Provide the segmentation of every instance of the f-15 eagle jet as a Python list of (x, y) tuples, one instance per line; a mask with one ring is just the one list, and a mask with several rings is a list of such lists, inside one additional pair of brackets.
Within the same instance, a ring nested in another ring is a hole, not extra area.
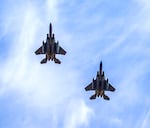
[(115, 88), (108, 82), (108, 78), (107, 80), (105, 80), (104, 71), (102, 71), (102, 61), (100, 64), (100, 71), (97, 72), (97, 75), (95, 81), (93, 77), (93, 79), (92, 83), (91, 83), (86, 87), (85, 88), (86, 91), (95, 90), (95, 94), (90, 97), (91, 101), (93, 99), (97, 99), (95, 98), (100, 96), (102, 97), (106, 100), (110, 100), (110, 99), (106, 94), (105, 96), (105, 91), (110, 91), (114, 92), (115, 90)]
[(59, 42), (57, 41), (56, 43), (55, 38), (53, 33), (52, 35), (52, 25), (50, 22), (49, 30), (49, 34), (47, 34), (46, 42), (43, 41), (42, 46), (38, 49), (35, 51), (36, 56), (37, 55), (41, 54), (45, 54), (46, 55), (44, 59), (42, 61), (41, 59), (41, 64), (43, 64), (47, 62), (48, 59), (49, 61), (52, 60), (53, 62), (53, 59), (55, 63), (60, 64), (61, 62), (60, 60), (56, 58), (56, 54), (60, 54), (65, 55), (66, 53), (66, 52), (60, 45), (59, 47)]

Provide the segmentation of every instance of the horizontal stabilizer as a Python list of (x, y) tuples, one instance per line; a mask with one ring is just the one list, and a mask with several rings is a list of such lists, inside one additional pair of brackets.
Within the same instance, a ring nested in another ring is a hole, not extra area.
[(61, 61), (60, 60), (55, 58), (54, 61), (55, 63), (60, 64), (61, 64)]
[(107, 95), (103, 95), (103, 98), (106, 100), (110, 100), (110, 99)]
[(96, 95), (95, 94), (91, 96), (90, 99), (91, 100), (96, 99)]
[(43, 64), (47, 62), (47, 59), (45, 57), (41, 62), (41, 64)]

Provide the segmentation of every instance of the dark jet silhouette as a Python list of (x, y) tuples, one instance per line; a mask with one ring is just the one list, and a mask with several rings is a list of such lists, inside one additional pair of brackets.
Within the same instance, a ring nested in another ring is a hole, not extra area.
[(59, 46), (59, 42), (57, 41), (56, 43), (55, 38), (53, 33), (52, 35), (52, 25), (50, 22), (49, 33), (48, 35), (47, 33), (47, 38), (45, 43), (43, 40), (43, 43), (41, 47), (35, 51), (36, 56), (37, 55), (41, 54), (45, 54), (46, 56), (41, 62), (41, 64), (43, 64), (47, 62), (48, 59), (49, 61), (52, 60), (53, 62), (53, 59), (55, 63), (60, 64), (61, 62), (60, 60), (56, 58), (56, 54), (60, 54), (65, 55), (66, 53), (66, 52), (63, 48)]
[(85, 88), (86, 91), (95, 90), (95, 94), (90, 97), (91, 101), (93, 99), (97, 99), (95, 98), (100, 96), (102, 97), (106, 100), (110, 100), (110, 99), (106, 94), (105, 96), (105, 91), (110, 91), (114, 92), (115, 90), (115, 88), (108, 82), (108, 78), (106, 81), (105, 79), (104, 72), (102, 70), (102, 61), (100, 64), (100, 69), (97, 73), (96, 79), (94, 81), (94, 77), (92, 82), (93, 83), (91, 83), (86, 87)]

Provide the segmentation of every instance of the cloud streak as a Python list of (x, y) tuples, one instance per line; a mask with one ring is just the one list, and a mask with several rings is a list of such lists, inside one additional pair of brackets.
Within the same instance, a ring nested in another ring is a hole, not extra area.
[(150, 108), (148, 112), (146, 115), (142, 124), (142, 128), (148, 128), (149, 127), (150, 117)]
[[(54, 64), (51, 62), (46, 65), (40, 65), (39, 60), (41, 59), (40, 56), (34, 56), (35, 45), (39, 47), (42, 38), (35, 35), (39, 35), (39, 31), (47, 30), (47, 26), (49, 23), (49, 21), (44, 21), (39, 19), (39, 13), (38, 9), (33, 2), (27, 2), (22, 4), (20, 8), (19, 6), (20, 12), (17, 12), (18, 8), (12, 11), (12, 14), (16, 16), (12, 21), (10, 26), (16, 22), (17, 24), (16, 28), (9, 27), (9, 32), (13, 29), (13, 35), (12, 42), (10, 46), (10, 50), (5, 62), (5, 65), (2, 65), (2, 73), (0, 77), (1, 79), (1, 92), (0, 94), (2, 99), (8, 94), (10, 97), (15, 96), (12, 102), (13, 103), (12, 108), (5, 108), (1, 109), (5, 112), (11, 110), (16, 111), (17, 108), (20, 109), (20, 114), (15, 113), (12, 115), (13, 121), (9, 118), (2, 120), (2, 122), (6, 121), (11, 122), (8, 124), (4, 124), (8, 127), (22, 127), (38, 128), (45, 127), (52, 127), (54, 128), (63, 123), (62, 119), (67, 114), (63, 112), (68, 106), (71, 112), (71, 106), (74, 106), (73, 101), (74, 94), (78, 90), (75, 88), (76, 84), (79, 84), (77, 80), (79, 76), (77, 71), (70, 69), (64, 68), (62, 71), (62, 67)], [(76, 113), (72, 113), (72, 126), (83, 125), (87, 120), (87, 116), (90, 110), (86, 105), (83, 100), (78, 103), (79, 107), (79, 114), (83, 113), (83, 117), (78, 120)], [(57, 20), (57, 13), (52, 14), (52, 9), (57, 10), (54, 6), (58, 3), (51, 1), (46, 1), (45, 5), (46, 7), (46, 14), (51, 11), (52, 18)], [(70, 120), (67, 116), (63, 127), (68, 127), (66, 123)], [(41, 26), (46, 23), (44, 30), (38, 30)], [(71, 105), (67, 103), (71, 101)], [(62, 109), (59, 109), (61, 105)], [(7, 31), (5, 34), (8, 35)], [(19, 22), (21, 18), (21, 23)], [(3, 127), (2, 123), (0, 125)]]
[[(148, 3), (143, 3), (141, 8), (141, 1), (139, 1), (139, 5), (134, 8), (132, 12), (126, 11), (126, 16), (120, 16), (118, 12), (113, 18), (111, 11), (114, 7), (121, 8), (114, 4), (112, 5), (104, 1), (97, 2), (97, 5), (90, 1), (79, 4), (78, 1), (47, 1), (43, 3), (30, 2), (20, 3), (12, 6), (11, 13), (7, 15), (7, 19), (3, 14), (3, 21), (1, 39), (4, 37), (10, 38), (12, 42), (7, 46), (10, 50), (6, 51), (8, 54), (4, 60), (4, 64), (0, 64), (1, 68), (0, 81), (0, 99), (3, 103), (0, 110), (3, 110), (4, 114), (10, 116), (10, 118), (0, 116), (3, 120), (0, 126), (4, 127), (4, 121), (11, 122), (6, 127), (16, 128), (17, 126), (22, 128), (27, 127), (32, 128), (51, 127), (55, 128), (62, 127), (66, 128), (70, 127), (74, 128), (83, 127), (119, 127), (134, 127), (134, 122), (138, 120), (145, 110), (142, 106), (144, 104), (149, 104), (149, 99), (144, 97), (149, 97), (149, 95), (144, 88), (147, 87), (148, 80), (143, 79), (149, 74), (149, 53), (150, 53), (148, 40), (149, 26), (147, 12), (149, 12)], [(54, 31), (56, 34), (56, 38), (60, 41), (60, 45), (67, 49), (67, 55), (63, 57), (59, 56), (62, 60), (62, 65), (55, 65), (52, 61), (45, 65), (41, 65), (39, 63), (43, 56), (35, 56), (34, 51), (40, 46), (48, 31), (48, 25), (51, 20), (54, 24)], [(89, 78), (91, 78), (95, 75), (100, 59), (104, 60), (104, 70), (110, 81), (117, 89), (115, 93), (109, 93), (111, 100), (110, 102), (106, 102), (101, 99), (91, 102), (87, 97), (92, 93), (84, 93), (84, 86), (90, 82)], [(149, 119), (149, 111), (143, 121), (141, 126), (142, 128), (147, 127)], [(132, 17), (132, 13), (136, 10), (136, 7), (140, 10), (136, 15)], [(98, 8), (102, 6), (105, 11)], [(124, 8), (125, 8), (122, 4), (118, 4)], [(112, 8), (104, 9), (108, 6)], [(77, 11), (76, 7), (80, 10), (81, 11)], [(12, 110), (15, 112), (11, 115)], [(5, 106), (9, 106), (10, 104), (11, 108)], [(139, 118), (137, 119), (137, 112)]]

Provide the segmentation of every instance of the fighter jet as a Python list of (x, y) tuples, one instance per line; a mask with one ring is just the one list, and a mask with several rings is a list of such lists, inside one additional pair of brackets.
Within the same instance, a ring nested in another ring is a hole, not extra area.
[(102, 97), (106, 100), (110, 100), (110, 99), (106, 94), (105, 96), (105, 91), (110, 91), (114, 92), (115, 90), (115, 89), (108, 81), (108, 77), (106, 81), (105, 79), (104, 71), (102, 71), (102, 61), (100, 64), (100, 69), (97, 73), (96, 79), (94, 81), (94, 77), (91, 83), (86, 87), (85, 88), (86, 91), (95, 90), (95, 94), (90, 97), (90, 100), (97, 99), (95, 98), (100, 96)]
[(36, 55), (43, 54), (45, 54), (46, 55), (44, 59), (40, 61), (42, 62), (39, 63), (43, 64), (47, 62), (48, 59), (49, 61), (52, 60), (53, 62), (53, 59), (55, 63), (60, 64), (61, 62), (60, 60), (56, 58), (56, 54), (60, 54), (65, 55), (66, 53), (66, 52), (60, 45), (59, 47), (59, 42), (57, 41), (56, 43), (55, 38), (53, 33), (52, 35), (52, 25), (50, 22), (49, 30), (49, 34), (47, 34), (46, 42), (44, 42), (43, 40), (42, 45), (39, 49), (38, 48), (35, 52)]

